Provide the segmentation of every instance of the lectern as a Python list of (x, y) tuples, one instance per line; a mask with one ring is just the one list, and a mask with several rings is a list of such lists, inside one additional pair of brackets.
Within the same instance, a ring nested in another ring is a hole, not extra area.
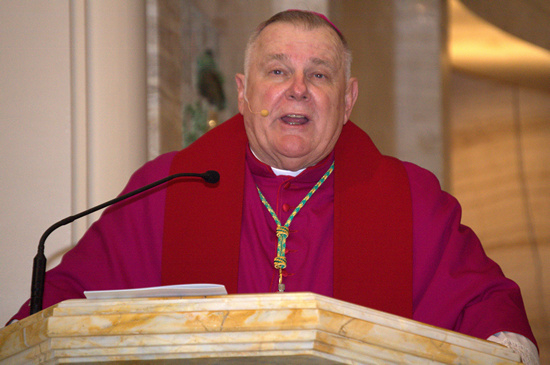
[(133, 299), (67, 300), (0, 330), (0, 363), (7, 364), (37, 363), (44, 364), (101, 363), (188, 364), (392, 364), (518, 364), (519, 356), (503, 346), (371, 309), (311, 293), (277, 293), (273, 294), (180, 298), (137, 298)]

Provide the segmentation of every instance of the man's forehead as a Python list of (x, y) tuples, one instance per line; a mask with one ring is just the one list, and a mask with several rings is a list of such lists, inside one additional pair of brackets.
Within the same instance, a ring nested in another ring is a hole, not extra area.
[(327, 27), (318, 27), (310, 29), (303, 26), (286, 23), (271, 24), (262, 31), (257, 39), (254, 52), (256, 56), (260, 56), (261, 61), (277, 60), (282, 61), (288, 61), (292, 56), (288, 53), (294, 48), (299, 50), (304, 49), (313, 50), (313, 54), (308, 57), (313, 63), (318, 64), (332, 63), (340, 59), (339, 55), (343, 52), (343, 48), (338, 41), (337, 37), (331, 29)]
[[(307, 57), (306, 61), (313, 65), (320, 66), (324, 66), (336, 71), (338, 65), (339, 59), (330, 59), (312, 55)], [(283, 53), (267, 53), (259, 60), (261, 64), (267, 64), (272, 61), (284, 63), (292, 63), (292, 58), (289, 54)]]
[(325, 20), (326, 23), (322, 24), (313, 24), (305, 21), (301, 22), (298, 20), (294, 22), (290, 21), (275, 21), (265, 26), (258, 34), (257, 40), (267, 33), (273, 32), (277, 33), (282, 29), (291, 29), (295, 32), (311, 32), (320, 30), (327, 33), (323, 38), (327, 38), (326, 35), (330, 38), (334, 38), (335, 44), (340, 44), (344, 41), (340, 32), (328, 18), (321, 14), (313, 12), (309, 12)]

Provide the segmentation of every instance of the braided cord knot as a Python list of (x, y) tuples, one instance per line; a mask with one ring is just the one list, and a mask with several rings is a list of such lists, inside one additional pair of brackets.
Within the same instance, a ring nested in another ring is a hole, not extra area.
[(285, 254), (286, 252), (286, 240), (289, 234), (289, 228), (285, 226), (277, 225), (276, 232), (278, 239), (277, 251), (277, 255), (274, 260), (274, 268), (281, 270), (286, 268), (286, 264), (287, 262)]
[(281, 256), (277, 256), (274, 260), (274, 265), (275, 269), (282, 270), (286, 268), (286, 266), (287, 262), (286, 257)]
[(289, 228), (285, 226), (278, 225), (276, 229), (276, 233), (277, 237), (285, 239), (288, 237), (289, 233)]

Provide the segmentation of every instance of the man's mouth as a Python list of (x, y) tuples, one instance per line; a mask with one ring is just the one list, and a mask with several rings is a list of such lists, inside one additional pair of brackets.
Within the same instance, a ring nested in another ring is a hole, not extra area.
[(306, 116), (298, 114), (289, 114), (285, 116), (280, 119), (287, 124), (292, 125), (302, 125), (308, 122), (309, 120)]

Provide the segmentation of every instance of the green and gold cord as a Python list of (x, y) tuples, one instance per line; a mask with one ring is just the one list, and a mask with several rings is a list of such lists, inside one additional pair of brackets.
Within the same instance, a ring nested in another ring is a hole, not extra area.
[(283, 276), (282, 271), (287, 267), (287, 262), (285, 253), (286, 251), (286, 240), (289, 234), (289, 227), (293, 219), (300, 210), (317, 190), (326, 180), (334, 170), (334, 161), (327, 171), (298, 205), (287, 220), (284, 226), (281, 223), (276, 214), (259, 189), (256, 185), (261, 201), (267, 209), (277, 225), (276, 232), (278, 241), (277, 248), (277, 254), (274, 260), (274, 267), (279, 270), (279, 283), (278, 288), (279, 292), (284, 292), (285, 288), (283, 281)]

